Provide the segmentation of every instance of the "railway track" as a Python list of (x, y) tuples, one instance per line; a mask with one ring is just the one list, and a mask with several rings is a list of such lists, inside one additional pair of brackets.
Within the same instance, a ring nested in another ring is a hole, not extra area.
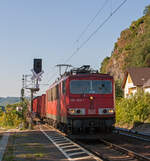
[(48, 132), (49, 127), (45, 126), (44, 127), (40, 125), (40, 129), (41, 131), (49, 140), (50, 141), (60, 150), (69, 161), (77, 160), (78, 161), (104, 161), (101, 158), (95, 155), (84, 148), (67, 137), (61, 132), (55, 129), (53, 132), (53, 134)]
[[(51, 141), (57, 146), (61, 147), (61, 150), (60, 150), (65, 156), (69, 154), (67, 153), (74, 153), (69, 155), (68, 159), (71, 160), (75, 160), (84, 159), (88, 161), (89, 157), (94, 157), (94, 160), (113, 161), (139, 161), (137, 160), (146, 161), (150, 161), (150, 156), (145, 155), (138, 152), (137, 147), (134, 148), (136, 149), (135, 151), (131, 148), (131, 144), (129, 149), (128, 146), (127, 148), (128, 143), (125, 143), (126, 141), (127, 140), (123, 141), (124, 142), (120, 145), (126, 144), (126, 146), (120, 146), (117, 141), (117, 144), (113, 143), (117, 140), (118, 140), (118, 136), (120, 137), (120, 135), (119, 134), (116, 138), (116, 135), (109, 135), (103, 138), (99, 138), (94, 141), (84, 140), (85, 141), (79, 140), (73, 140), (69, 138), (63, 133), (58, 130), (56, 130), (56, 136), (51, 137), (52, 140)], [(78, 159), (76, 158), (72, 158), (73, 156), (76, 157), (77, 154)], [(83, 154), (83, 156), (80, 157), (80, 154)], [(110, 140), (111, 141), (108, 141), (108, 137)], [(126, 137), (128, 136), (124, 136), (122, 137)], [(110, 139), (111, 137), (114, 139)], [(150, 151), (149, 149), (149, 153), (150, 155)], [(124, 139), (119, 138), (122, 140)], [(148, 145), (149, 144), (145, 145), (148, 146)]]
[(115, 131), (114, 132), (119, 134), (122, 135), (123, 135), (135, 138), (141, 140), (145, 141), (150, 142), (150, 134), (146, 134), (141, 132), (139, 132), (132, 130), (121, 128), (115, 128)]
[(85, 148), (86, 148), (91, 152), (96, 155), (102, 158), (107, 161), (150, 161), (150, 158), (141, 154), (138, 153), (140, 152), (136, 152), (132, 150), (131, 150), (128, 148), (127, 147), (125, 148), (119, 145), (113, 143), (104, 139), (98, 139), (96, 143), (95, 141), (95, 145), (92, 141), (91, 143), (87, 142), (82, 142), (77, 141), (78, 143), (79, 144)]

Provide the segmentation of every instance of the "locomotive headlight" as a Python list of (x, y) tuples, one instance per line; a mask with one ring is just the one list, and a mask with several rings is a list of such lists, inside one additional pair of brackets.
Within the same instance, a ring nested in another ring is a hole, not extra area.
[(99, 111), (98, 109), (100, 116), (102, 114), (103, 115), (114, 114), (115, 112), (116, 111), (112, 108), (99, 108)]
[(68, 111), (69, 114), (72, 115), (85, 115), (85, 109), (83, 108), (69, 108)]
[(75, 109), (68, 109), (68, 113), (72, 115), (75, 114), (76, 110), (75, 112)]
[(93, 96), (90, 96), (90, 100), (93, 100)]
[(108, 113), (113, 114), (115, 112), (114, 109), (110, 109), (109, 108)]

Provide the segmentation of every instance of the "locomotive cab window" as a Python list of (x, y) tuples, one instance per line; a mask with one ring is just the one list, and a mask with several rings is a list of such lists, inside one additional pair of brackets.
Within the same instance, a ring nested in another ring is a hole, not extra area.
[(102, 94), (108, 94), (112, 93), (112, 85), (111, 81), (107, 80), (93, 80), (92, 83), (92, 88), (94, 92), (95, 90), (95, 93)]
[(90, 93), (90, 81), (88, 80), (72, 80), (70, 84), (70, 90), (72, 94), (79, 94)]
[(70, 92), (73, 94), (111, 94), (112, 92), (112, 82), (108, 80), (72, 80), (70, 83)]

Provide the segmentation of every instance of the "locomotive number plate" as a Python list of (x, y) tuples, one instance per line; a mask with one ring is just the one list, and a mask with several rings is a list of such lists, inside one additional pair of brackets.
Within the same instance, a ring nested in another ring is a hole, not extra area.
[(94, 109), (88, 109), (88, 114), (96, 114), (96, 110)]

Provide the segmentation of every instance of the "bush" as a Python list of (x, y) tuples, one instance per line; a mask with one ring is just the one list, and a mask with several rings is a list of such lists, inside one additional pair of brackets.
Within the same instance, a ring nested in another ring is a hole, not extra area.
[[(5, 107), (6, 111), (4, 112), (0, 112), (0, 126), (6, 128), (15, 128), (19, 127), (20, 124), (24, 124), (25, 125), (26, 118), (25, 117), (25, 113), (27, 109), (27, 104), (29, 103), (25, 102), (21, 103), (23, 102), (11, 105), (8, 105)], [(16, 107), (19, 106), (23, 107), (23, 110), (19, 112), (17, 110), (16, 112)]]
[(150, 94), (146, 93), (144, 93), (141, 91), (139, 91), (139, 92), (129, 98), (123, 98), (116, 100), (116, 120), (117, 124), (121, 125), (126, 124), (132, 125), (133, 124), (136, 122), (140, 122), (143, 123), (147, 121), (149, 119), (150, 115)]
[(117, 80), (116, 82), (115, 80), (115, 94), (116, 98), (122, 98), (123, 96), (123, 91), (121, 85), (122, 84), (121, 80)]
[(18, 116), (20, 115), (18, 115), (16, 110), (8, 110), (8, 108), (4, 114), (3, 112), (3, 114), (0, 118), (0, 125), (3, 127), (18, 127), (21, 122), (23, 121), (21, 117)]
[(150, 5), (149, 5), (145, 7), (144, 12), (143, 10), (144, 15), (150, 15)]
[(110, 57), (106, 57), (101, 64), (100, 72), (103, 73), (107, 73), (106, 68), (107, 64), (109, 63)]

